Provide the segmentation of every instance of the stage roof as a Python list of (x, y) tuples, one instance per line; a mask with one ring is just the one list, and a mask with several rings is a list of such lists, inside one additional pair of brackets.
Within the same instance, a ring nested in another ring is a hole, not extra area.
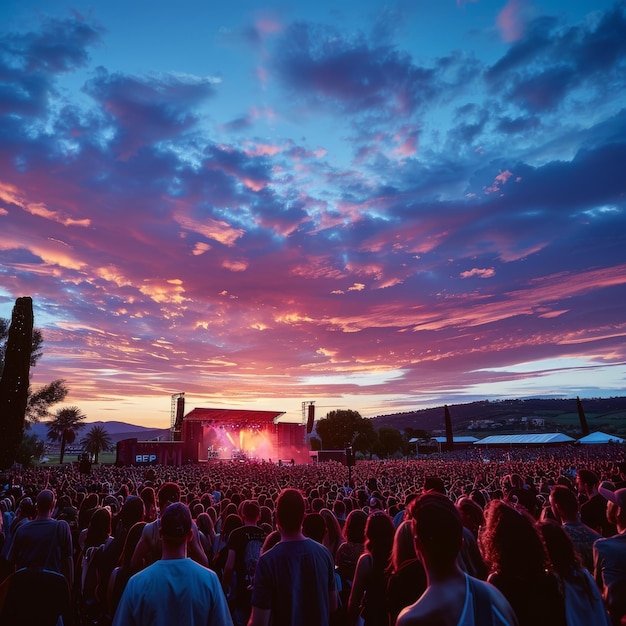
[(253, 410), (205, 408), (195, 408), (183, 418), (183, 421), (194, 421), (211, 422), (221, 424), (248, 425), (252, 424), (259, 425), (276, 424), (279, 417), (286, 412)]
[(538, 434), (499, 435), (490, 436), (475, 442), (474, 445), (547, 445), (552, 444), (573, 442), (574, 439), (566, 435), (559, 433), (540, 433)]

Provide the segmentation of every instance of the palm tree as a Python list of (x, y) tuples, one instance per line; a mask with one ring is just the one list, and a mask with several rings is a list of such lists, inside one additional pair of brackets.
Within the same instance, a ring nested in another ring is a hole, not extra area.
[(53, 418), (46, 423), (48, 431), (48, 439), (54, 442), (60, 441), (61, 445), (59, 465), (63, 463), (65, 448), (67, 443), (73, 443), (80, 429), (84, 427), (83, 421), (87, 416), (81, 412), (79, 408), (75, 406), (58, 409)]
[(103, 426), (94, 424), (82, 439), (80, 442), (84, 447), (86, 451), (93, 455), (95, 464), (98, 464), (99, 452), (111, 450), (113, 442), (110, 436)]

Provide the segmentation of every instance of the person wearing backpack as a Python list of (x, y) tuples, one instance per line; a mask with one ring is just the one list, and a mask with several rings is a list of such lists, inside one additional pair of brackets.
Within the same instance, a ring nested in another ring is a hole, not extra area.
[(71, 589), (74, 575), (72, 539), (69, 526), (65, 521), (52, 519), (52, 513), (56, 501), (55, 494), (50, 490), (44, 489), (36, 496), (36, 515), (34, 519), (20, 527), (15, 534), (7, 557), (10, 567), (9, 571), (18, 570), (24, 567), (38, 567), (61, 573), (66, 579)]
[(111, 534), (111, 513), (107, 507), (101, 507), (96, 509), (90, 520), (82, 550), (76, 565), (76, 580), (78, 591), (80, 613), (84, 624), (92, 624), (99, 623), (101, 615), (105, 612), (105, 598), (98, 595), (97, 591), (102, 575), (101, 571), (103, 555), (106, 546), (110, 545), (113, 538)]
[(223, 577), (223, 587), (228, 598), (235, 626), (246, 626), (251, 612), (251, 605), (252, 585), (256, 567), (266, 535), (265, 531), (257, 525), (260, 518), (260, 505), (254, 500), (246, 500), (240, 504), (240, 513), (244, 525), (234, 529), (229, 536), (227, 546), (227, 557)]

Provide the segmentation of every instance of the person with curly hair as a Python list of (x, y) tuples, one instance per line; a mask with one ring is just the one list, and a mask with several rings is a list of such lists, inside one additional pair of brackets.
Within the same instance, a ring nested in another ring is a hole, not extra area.
[(518, 626), (517, 618), (512, 608), (500, 591), (488, 583), (473, 577), (462, 570), (459, 564), (459, 555), (463, 539), (463, 526), (459, 511), (446, 495), (431, 490), (421, 495), (411, 503), (409, 510), (416, 551), (423, 563), (427, 577), (427, 588), (417, 601), (401, 611), (396, 622), (396, 626), (481, 626), (485, 625), (500, 626)]
[(545, 548), (534, 519), (525, 508), (518, 507), (501, 500), (492, 500), (485, 509), (485, 525), (479, 537), (479, 542), (483, 557), (490, 572), (487, 580), (501, 591), (513, 608), (518, 618), (520, 626), (566, 626), (564, 599), (560, 592), (558, 580), (554, 574), (547, 572), (548, 558)]

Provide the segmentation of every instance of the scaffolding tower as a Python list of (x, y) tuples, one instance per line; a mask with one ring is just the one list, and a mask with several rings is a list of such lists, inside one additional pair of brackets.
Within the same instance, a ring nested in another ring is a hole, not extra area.
[(182, 441), (182, 425), (184, 410), (184, 391), (171, 395), (171, 416), (170, 437), (170, 441)]

